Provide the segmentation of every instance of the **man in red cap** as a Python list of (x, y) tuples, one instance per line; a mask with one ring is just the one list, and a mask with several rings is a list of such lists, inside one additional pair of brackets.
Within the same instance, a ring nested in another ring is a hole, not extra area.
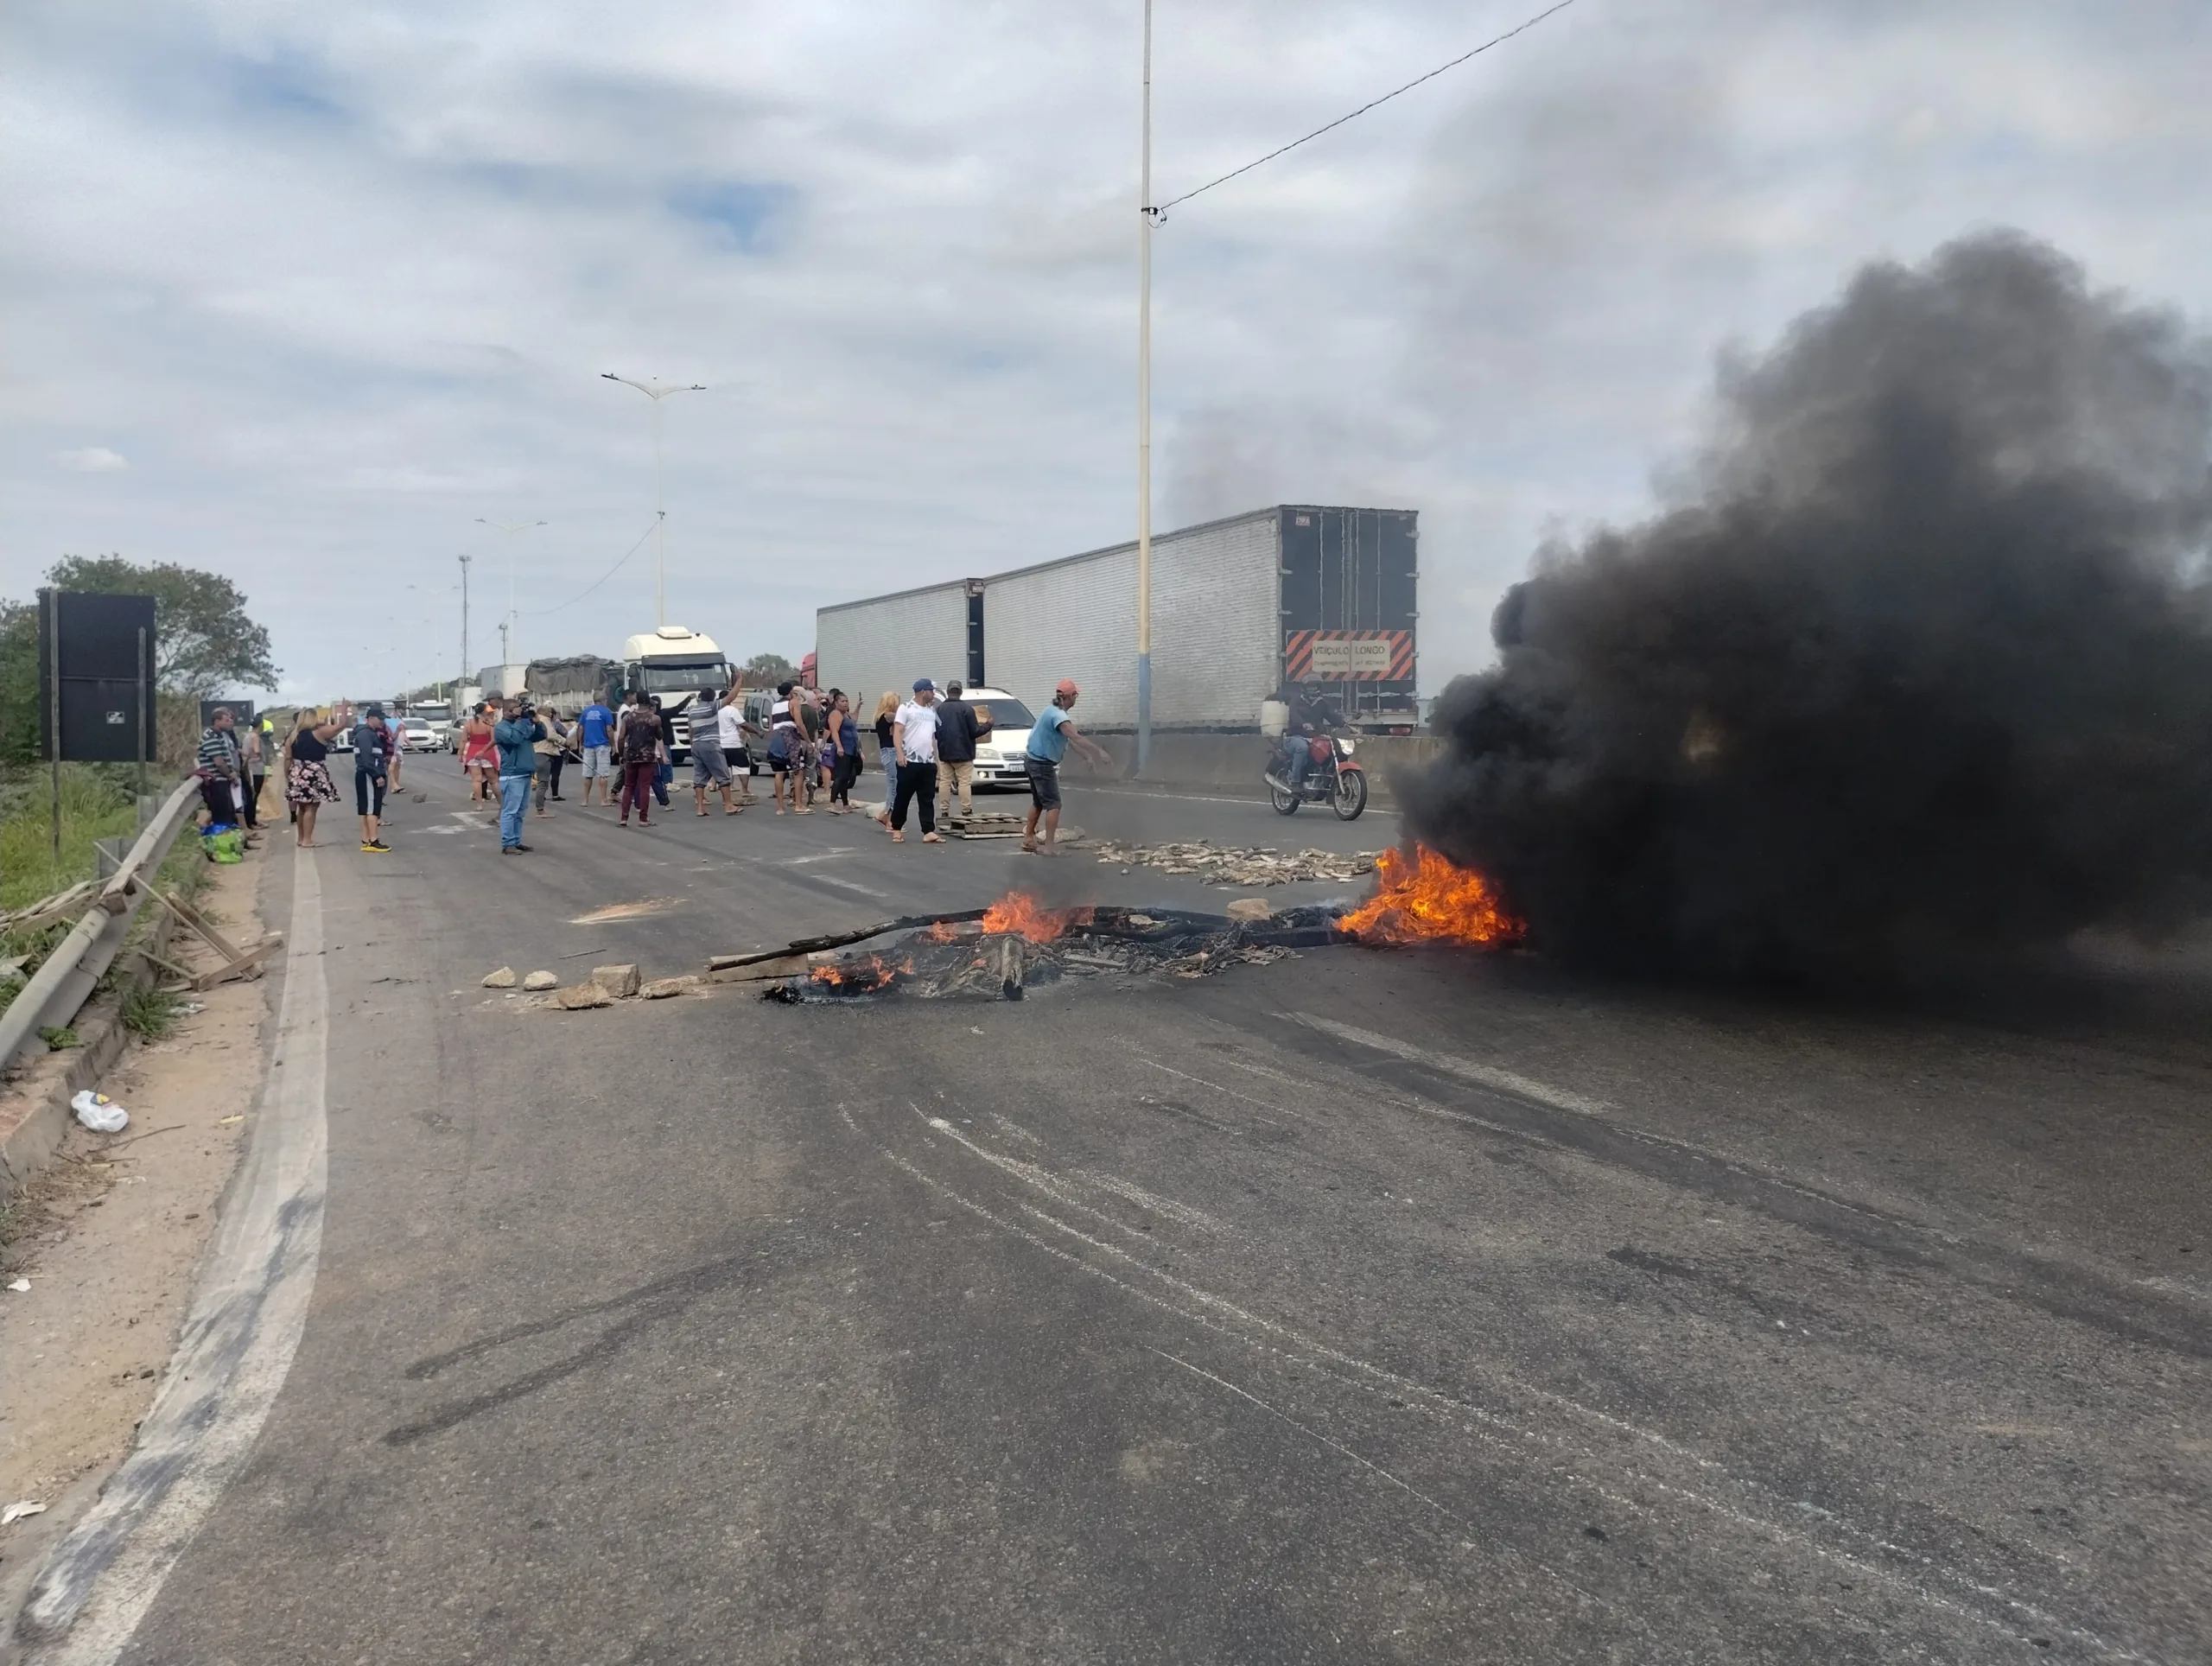
[[(1062, 804), (1058, 771), (1071, 742), (1092, 763), (1110, 767), (1113, 760), (1104, 749), (1081, 734), (1068, 715), (1080, 692), (1072, 679), (1064, 679), (1058, 684), (1052, 703), (1039, 716), (1027, 743), (1025, 761), (1033, 801), (1025, 828), (1022, 849), (1026, 853), (1056, 855), (1055, 841)], [(1045, 841), (1041, 849), (1035, 841), (1040, 816), (1044, 820)]]

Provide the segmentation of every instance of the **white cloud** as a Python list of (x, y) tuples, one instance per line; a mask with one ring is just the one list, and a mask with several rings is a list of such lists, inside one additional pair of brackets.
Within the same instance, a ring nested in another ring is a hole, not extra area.
[[(289, 670), (359, 693), (459, 664), (457, 553), (475, 554), (473, 662), (494, 658), (510, 553), (475, 518), (550, 522), (515, 558), (518, 653), (607, 651), (651, 615), (650, 548), (575, 607), (652, 518), (654, 453), (647, 406), (600, 371), (709, 384), (665, 409), (671, 614), (742, 651), (803, 652), (820, 602), (1051, 556), (1128, 536), (1134, 518), (1136, 10), (945, 0), (717, 7), (644, 0), (615, 29), (582, 0), (346, 9), (194, 0), (163, 8), (24, 0), (10, 13), (14, 73), (0, 89), (0, 176), (18, 232), (0, 252), (12, 378), (0, 391), (0, 595), (24, 595), (59, 554), (94, 549), (217, 567), (238, 580)], [(1462, 69), (1171, 215), (1156, 246), (1156, 472), (1162, 525), (1262, 497), (1376, 498), (1424, 511), (1424, 675), (1481, 662), (1491, 603), (1546, 531), (1637, 511), (1656, 469), (1687, 446), (1719, 347), (1766, 340), (1870, 255), (1916, 257), (1967, 228), (2009, 222), (2060, 241), (2101, 280), (2179, 301), (2212, 290), (2212, 227), (2196, 203), (2212, 157), (2212, 48), (2197, 1), (1589, 0)], [(1525, 16), (1529, 0), (1179, 0), (1159, 19), (1156, 177), (1163, 198), (1245, 161)], [(86, 492), (41, 462), (103, 431), (137, 456), (129, 492)], [(333, 573), (378, 572), (387, 618), (327, 605)]]
[(83, 473), (109, 473), (126, 470), (129, 466), (127, 459), (118, 453), (104, 446), (60, 450), (53, 454), (54, 461), (65, 468)]

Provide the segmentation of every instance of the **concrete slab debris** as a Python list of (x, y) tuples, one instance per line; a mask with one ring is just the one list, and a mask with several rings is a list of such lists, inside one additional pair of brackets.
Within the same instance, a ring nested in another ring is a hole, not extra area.
[(518, 976), (512, 968), (503, 966), (485, 976), (481, 981), (482, 987), (495, 989), (510, 989), (515, 987), (518, 982)]
[(560, 981), (558, 976), (552, 971), (541, 970), (531, 972), (523, 979), (522, 987), (529, 991), (543, 991), (558, 988)]
[(1263, 898), (1239, 898), (1230, 902), (1224, 911), (1227, 918), (1241, 920), (1255, 920), (1268, 919), (1272, 916), (1272, 909)]
[(561, 989), (554, 998), (558, 1005), (565, 1010), (577, 1010), (608, 1007), (613, 1004), (614, 997), (597, 983), (588, 982)]
[(589, 981), (617, 999), (637, 995), (641, 983), (639, 968), (633, 963), (594, 967)]
[(677, 976), (656, 979), (645, 982), (639, 989), (639, 995), (645, 1000), (658, 1000), (671, 998), (685, 994), (695, 986), (696, 980), (691, 976)]

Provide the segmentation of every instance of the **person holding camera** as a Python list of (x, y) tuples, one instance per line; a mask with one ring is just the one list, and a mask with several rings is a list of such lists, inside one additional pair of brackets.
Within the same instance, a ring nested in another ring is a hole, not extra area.
[(502, 718), (493, 728), (498, 754), (502, 855), (530, 850), (521, 836), (537, 762), (536, 745), (547, 737), (544, 725), (537, 720), (531, 703), (521, 696), (508, 696), (504, 703)]

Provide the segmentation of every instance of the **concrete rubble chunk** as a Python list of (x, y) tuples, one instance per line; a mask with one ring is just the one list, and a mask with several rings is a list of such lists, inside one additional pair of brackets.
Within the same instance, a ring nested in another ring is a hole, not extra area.
[(516, 986), (518, 980), (517, 975), (512, 967), (504, 966), (484, 976), (481, 982), (483, 987), (493, 989), (510, 989)]
[(614, 998), (634, 997), (639, 991), (641, 980), (639, 968), (634, 963), (594, 967), (589, 981)]
[(528, 991), (543, 991), (558, 988), (560, 980), (557, 975), (549, 970), (540, 970), (531, 971), (523, 980), (522, 987)]
[(694, 987), (696, 980), (685, 975), (656, 979), (644, 983), (639, 989), (639, 995), (645, 1000), (659, 1000), (682, 995)]
[(613, 1004), (614, 997), (596, 982), (588, 982), (560, 989), (555, 999), (563, 1009), (574, 1010), (608, 1007)]
[(1228, 918), (1242, 920), (1260, 920), (1272, 918), (1272, 909), (1264, 899), (1250, 897), (1236, 899), (1228, 904), (1224, 912)]

